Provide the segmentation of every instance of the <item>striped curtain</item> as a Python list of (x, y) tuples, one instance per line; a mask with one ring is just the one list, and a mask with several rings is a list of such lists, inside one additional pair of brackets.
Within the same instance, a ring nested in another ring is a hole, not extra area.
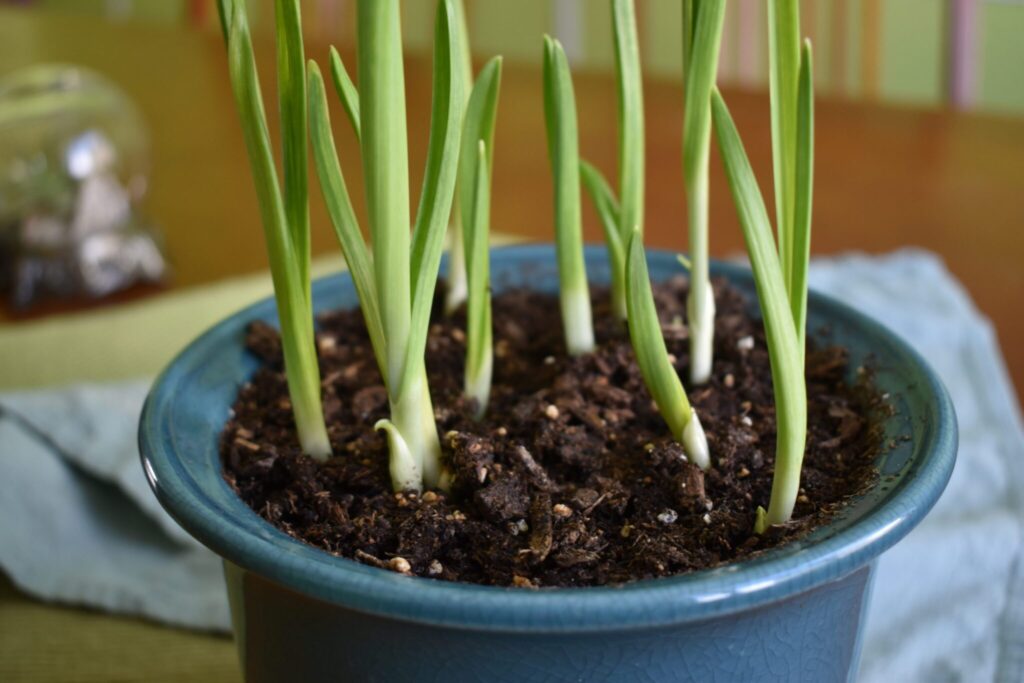
[[(801, 0), (803, 31), (815, 43), (817, 87), (822, 94), (892, 102), (1024, 113), (1024, 0)], [(481, 56), (499, 53), (514, 61), (539, 61), (541, 32), (558, 35), (575, 65), (590, 69), (609, 68), (613, 59), (608, 0), (466, 0), (474, 51)], [(728, 0), (720, 79), (724, 84), (763, 89), (767, 82), (766, 2), (771, 0)], [(646, 70), (653, 75), (679, 77), (680, 67), (681, 0), (636, 0)], [(197, 27), (212, 28), (217, 24), (214, 0), (19, 0), (17, 4), (34, 4), (40, 6), (165, 20), (179, 18)], [(347, 45), (353, 40), (354, 0), (302, 0), (304, 24), (310, 40)], [(403, 0), (404, 30), (409, 49), (428, 50), (431, 42), (434, 0)], [(273, 23), (273, 0), (248, 0), (257, 31)]]

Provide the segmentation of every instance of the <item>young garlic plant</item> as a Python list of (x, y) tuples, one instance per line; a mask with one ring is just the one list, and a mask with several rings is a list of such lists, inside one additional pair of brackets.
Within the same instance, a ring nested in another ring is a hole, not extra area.
[(695, 385), (707, 383), (712, 371), (715, 310), (715, 303), (709, 275), (709, 166), (711, 131), (711, 89), (715, 82), (725, 9), (725, 0), (684, 0), (683, 40), (684, 50), (685, 102), (683, 140), (683, 163), (688, 206), (690, 281), (687, 309), (690, 346), (690, 381)]
[(689, 459), (703, 470), (708, 470), (711, 464), (706, 436), (697, 414), (690, 404), (682, 383), (669, 358), (657, 313), (651, 288), (641, 234), (635, 230), (629, 242), (627, 266), (627, 298), (628, 326), (632, 345), (645, 383), (674, 437), (683, 447)]
[(633, 0), (611, 0), (615, 52), (619, 132), (619, 199), (597, 168), (585, 161), (580, 162), (581, 179), (594, 204), (604, 232), (611, 269), (611, 308), (615, 318), (625, 321), (627, 316), (625, 274), (628, 243), (634, 229), (643, 230), (644, 187), (644, 120), (642, 80), (634, 5)]
[(495, 57), (487, 63), (480, 73), (467, 103), (462, 135), (458, 177), (463, 180), (473, 178), (473, 183), (460, 181), (458, 188), (459, 213), (461, 221), (464, 262), (468, 276), (467, 323), (467, 347), (464, 380), (464, 395), (476, 401), (477, 417), (482, 417), (486, 410), (490, 393), (493, 365), (491, 301), (489, 274), (489, 239), (491, 171), (493, 160), (493, 140), (502, 68), (502, 57)]
[(560, 282), (560, 301), (566, 346), (570, 355), (579, 355), (594, 350), (594, 337), (588, 285), (583, 254), (580, 195), (580, 169), (575, 99), (568, 62), (564, 50), (558, 41), (545, 35), (543, 64), (544, 100), (549, 157), (554, 178), (556, 251)]
[(770, 4), (772, 40), (772, 114), (777, 196), (780, 200), (777, 249), (767, 211), (739, 135), (725, 102), (717, 89), (712, 92), (713, 119), (721, 153), (747, 245), (766, 331), (776, 406), (777, 438), (772, 490), (768, 510), (758, 507), (755, 529), (759, 534), (769, 526), (790, 520), (799, 488), (807, 432), (807, 407), (804, 362), (807, 286), (813, 181), (813, 85), (812, 56), (809, 40), (799, 47), (796, 2), (782, 1)]
[(358, 92), (347, 71), (340, 55), (335, 47), (331, 46), (329, 52), (329, 58), (332, 80), (336, 93), (341, 101), (356, 138), (361, 144), (360, 109)]
[(303, 46), (298, 0), (277, 0), (276, 9), (278, 82), (284, 180), (283, 192), (278, 180), (254, 58), (244, 0), (219, 0), (218, 7), (229, 56), (229, 72), (258, 198), (280, 323), (285, 369), (297, 432), (302, 450), (317, 460), (324, 460), (332, 454), (321, 405), (319, 368), (315, 348), (309, 273), (309, 237), (306, 106)]
[(423, 485), (443, 487), (446, 483), (440, 460), (440, 447), (426, 373), (425, 352), (430, 313), (443, 246), (444, 232), (453, 201), (464, 104), (464, 78), (457, 62), (463, 41), (453, 0), (439, 0), (435, 25), (433, 99), (427, 159), (419, 206), (410, 238), (407, 141), (399, 0), (361, 0), (357, 5), (359, 93), (341, 78), (341, 96), (360, 139), (373, 260), (358, 226), (335, 149), (323, 79), (315, 62), (308, 63), (310, 126), (316, 168), (329, 214), (352, 276), (387, 393), (391, 416), (376, 425), (388, 435), (392, 483), (396, 490), (420, 490)]
[[(465, 241), (465, 224), (469, 219), (463, 212), (466, 208), (460, 199), (453, 208), (449, 230), (450, 237), (449, 268), (444, 308), (446, 314), (451, 314), (467, 301), (469, 282)], [(463, 0), (457, 0), (454, 4), (461, 32), (464, 37), (460, 59), (466, 89), (467, 107), (471, 89), (474, 85), (468, 28)], [(460, 161), (456, 192), (460, 198), (465, 191), (472, 195), (476, 186), (476, 177), (463, 171), (463, 166), (472, 166), (476, 155), (475, 145), (463, 145), (462, 153), (467, 153), (471, 156), (469, 162)]]
[(771, 114), (778, 242), (781, 266), (803, 356), (805, 343), (807, 281), (810, 247), (811, 211), (813, 188), (813, 86), (810, 42), (806, 40), (801, 48), (798, 0), (780, 0), (769, 4), (769, 41)]

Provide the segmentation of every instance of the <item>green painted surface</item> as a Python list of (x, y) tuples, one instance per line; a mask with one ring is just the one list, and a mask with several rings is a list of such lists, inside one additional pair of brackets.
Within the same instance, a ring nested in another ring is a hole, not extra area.
[(402, 7), (402, 29), (404, 46), (410, 51), (431, 53), (433, 46), (434, 25), (436, 16), (436, 6), (430, 2), (403, 2)]
[(858, 96), (862, 91), (861, 46), (863, 26), (862, 0), (847, 0), (846, 9), (847, 14), (845, 22), (848, 31), (846, 41), (847, 47), (845, 57), (846, 61), (845, 82), (842, 86), (842, 92), (847, 95)]
[(503, 54), (507, 59), (524, 62), (539, 63), (542, 56), (542, 35), (554, 31), (551, 4), (545, 0), (475, 0), (469, 12), (469, 20), (474, 52), (478, 55)]
[(802, 21), (805, 33), (813, 32), (812, 42), (815, 86), (818, 92), (831, 92), (833, 88), (831, 81), (833, 59), (832, 42), (832, 15), (835, 10), (833, 0), (817, 0), (814, 15), (813, 27), (807, 12), (808, 3), (804, 1)]
[[(610, 3), (605, 0), (576, 0), (584, 28), (583, 35), (583, 53), (587, 67), (614, 70), (614, 44), (611, 11)], [(641, 20), (638, 15), (637, 19), (638, 25)]]
[(186, 5), (184, 0), (121, 0), (114, 2), (107, 0), (42, 0), (38, 5), (45, 9), (94, 16), (106, 16), (163, 22), (174, 22), (181, 21), (185, 18)]
[(646, 0), (638, 10), (638, 22), (643, 22), (645, 31), (641, 37), (641, 45), (644, 68), (646, 72), (670, 77), (677, 79), (681, 77), (682, 69), (681, 39), (682, 35), (682, 5), (680, 0)]
[(1024, 4), (1005, 4), (990, 2), (986, 7), (980, 21), (981, 71), (979, 87), (977, 93), (980, 107), (991, 111), (1024, 113)]
[(892, 101), (928, 104), (938, 104), (944, 100), (944, 75), (946, 67), (946, 47), (945, 4), (930, 0), (901, 0), (881, 3), (879, 93), (882, 98)]

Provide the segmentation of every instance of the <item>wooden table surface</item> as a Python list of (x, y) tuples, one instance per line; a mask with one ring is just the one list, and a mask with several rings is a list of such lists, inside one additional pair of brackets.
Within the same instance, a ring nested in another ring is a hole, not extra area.
[[(1016, 387), (1024, 387), (1024, 237), (1024, 120), (819, 98), (817, 105), (817, 158), (813, 253), (827, 254), (850, 250), (880, 253), (906, 246), (918, 246), (938, 252), (996, 326)], [(9, 9), (0, 11), (0, 73), (38, 61), (60, 61), (86, 65), (105, 73), (135, 98), (151, 130), (153, 171), (147, 210), (163, 230), (175, 273), (172, 287), (186, 287), (267, 266), (254, 193), (228, 82), (224, 51), (217, 33), (148, 25), (120, 25), (94, 20)], [(551, 188), (544, 141), (540, 73), (535, 65), (506, 65), (497, 129), (492, 229), (550, 241), (552, 233)], [(681, 88), (677, 82), (651, 80), (645, 84), (647, 132), (647, 238), (650, 246), (686, 249), (685, 214), (681, 167)], [(616, 160), (616, 108), (612, 75), (586, 73), (575, 76), (583, 154), (613, 178)], [(770, 197), (770, 144), (767, 94), (726, 90), (727, 96), (766, 196)], [(430, 60), (410, 59), (406, 72), (413, 185), (418, 190), (426, 147), (430, 96)], [(726, 256), (742, 250), (742, 238), (717, 156), (713, 151), (711, 206), (713, 255)], [(362, 217), (359, 159), (339, 106), (333, 109), (343, 168)], [(317, 254), (336, 249), (318, 189), (312, 189), (313, 247)], [(257, 47), (266, 93), (273, 93), (273, 44), (261, 41)], [(597, 219), (588, 206), (584, 213), (587, 239), (600, 240)], [(327, 46), (310, 42), (306, 50), (323, 64)], [(275, 129), (275, 105), (267, 106)]]

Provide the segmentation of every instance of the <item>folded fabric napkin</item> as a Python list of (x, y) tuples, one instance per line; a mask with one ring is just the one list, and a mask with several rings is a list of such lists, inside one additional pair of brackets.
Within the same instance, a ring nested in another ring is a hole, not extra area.
[[(1024, 433), (1016, 400), (991, 326), (936, 257), (925, 252), (906, 250), (882, 257), (851, 255), (815, 261), (811, 271), (811, 286), (870, 313), (913, 344), (942, 376), (956, 404), (961, 430), (959, 461), (948, 490), (932, 514), (880, 561), (869, 614), (860, 677), (862, 681), (1017, 681), (1024, 668), (1024, 500)], [(179, 530), (148, 492), (135, 446), (136, 421), (149, 379), (0, 393), (0, 549), (0, 566), (22, 590), (46, 599), (98, 607), (201, 629), (228, 629), (228, 618), (218, 559)], [(245, 300), (258, 286), (251, 282), (240, 289), (221, 289), (211, 311), (197, 291), (181, 301), (162, 301), (161, 320), (199, 320), (195, 325), (176, 325), (174, 335), (189, 337)], [(37, 333), (28, 329), (17, 344), (0, 334), (0, 348), (8, 352)], [(131, 330), (145, 313), (137, 310), (120, 321), (122, 329)], [(136, 362), (136, 367), (154, 373), (166, 359), (160, 356), (158, 365)], [(124, 377), (122, 368), (107, 376)]]

